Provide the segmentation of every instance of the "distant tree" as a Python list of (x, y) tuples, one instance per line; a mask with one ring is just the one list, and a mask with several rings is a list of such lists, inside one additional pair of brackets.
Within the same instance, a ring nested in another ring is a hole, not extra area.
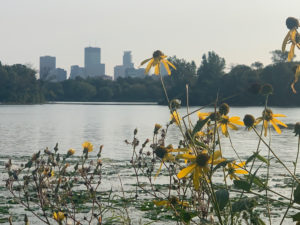
[(251, 67), (254, 69), (259, 70), (263, 69), (264, 66), (263, 63), (262, 63), (258, 61), (257, 61), (253, 63), (252, 62)]
[(273, 63), (279, 63), (286, 62), (286, 61), (288, 57), (288, 53), (287, 51), (283, 52), (280, 50), (275, 50), (270, 52), (272, 56), (271, 59)]

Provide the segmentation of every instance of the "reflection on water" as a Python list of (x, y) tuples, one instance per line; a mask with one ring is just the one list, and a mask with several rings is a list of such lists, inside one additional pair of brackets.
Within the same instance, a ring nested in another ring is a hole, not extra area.
[[(116, 159), (129, 159), (131, 148), (124, 143), (125, 138), (131, 140), (134, 128), (138, 128), (139, 132), (138, 135), (141, 141), (152, 137), (153, 128), (155, 123), (166, 124), (170, 118), (167, 106), (149, 105), (81, 105), (59, 104), (46, 104), (44, 105), (0, 105), (0, 144), (1, 154), (8, 155), (30, 155), (34, 152), (45, 148), (46, 147), (53, 148), (58, 141), (60, 150), (65, 152), (70, 148), (75, 148), (78, 152), (82, 149), (81, 144), (85, 141), (91, 141), (97, 149), (102, 143), (105, 146), (103, 156)], [(289, 161), (293, 159), (296, 150), (297, 140), (292, 133), (292, 129), (284, 129), (281, 135), (274, 134), (272, 144), (274, 148), (283, 159)], [(238, 131), (231, 133), (234, 145), (241, 155), (249, 155), (256, 150), (256, 146), (257, 140), (253, 132), (248, 132), (243, 128)], [(272, 108), (274, 113), (282, 113), (288, 116), (281, 121), (292, 125), (298, 121), (300, 113), (300, 108)], [(249, 113), (257, 117), (261, 115), (262, 107), (232, 107), (229, 115), (240, 116), (242, 119), (244, 115)], [(178, 142), (179, 134), (178, 130), (174, 125), (169, 130), (168, 142), (176, 145)], [(223, 138), (222, 141), (225, 149), (231, 147), (228, 139)], [(226, 155), (228, 157), (233, 156), (231, 149)], [(186, 113), (186, 109), (182, 108), (180, 112), (182, 115)], [(195, 114), (190, 117), (194, 121), (197, 119)], [(189, 111), (197, 109), (193, 107)], [(206, 109), (202, 111), (208, 111), (211, 109)]]

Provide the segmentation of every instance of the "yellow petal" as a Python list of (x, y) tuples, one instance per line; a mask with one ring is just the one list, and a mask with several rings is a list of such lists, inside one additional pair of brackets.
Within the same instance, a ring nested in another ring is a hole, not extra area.
[(293, 59), (294, 55), (295, 44), (292, 44), (288, 55), (288, 62), (289, 62)]
[(221, 127), (222, 132), (227, 138), (228, 134), (227, 125), (226, 124), (222, 124)]
[(169, 65), (174, 69), (176, 70), (176, 68), (172, 63), (167, 60), (165, 60), (167, 63)]
[(148, 74), (152, 66), (153, 62), (153, 57), (149, 62), (145, 70), (145, 74)]
[(249, 173), (245, 170), (235, 170), (234, 173), (239, 174), (247, 174)]
[(264, 136), (267, 136), (268, 124), (268, 123), (265, 119), (264, 124)]
[(238, 130), (238, 126), (237, 128), (233, 123), (229, 123), (228, 125), (231, 129), (236, 130)]
[(281, 134), (281, 130), (280, 129), (277, 125), (273, 120), (274, 119), (270, 120), (271, 123), (278, 134)]
[(243, 126), (244, 124), (241, 120), (240, 122), (240, 117), (231, 117), (229, 120), (231, 123)]
[(285, 52), (286, 46), (288, 41), (290, 37), (290, 30), (285, 37), (282, 44), (282, 52)]
[(177, 158), (189, 160), (195, 160), (196, 156), (195, 155), (187, 154), (180, 154), (175, 157)]
[(148, 58), (150, 59), (147, 59), (141, 62), (140, 66), (144, 65), (146, 63), (152, 59), (153, 58)]
[(245, 167), (246, 161), (236, 164), (232, 164), (235, 165), (232, 167), (237, 168), (241, 168)]
[(166, 60), (163, 60), (162, 62), (169, 76), (170, 74), (171, 76), (171, 72), (167, 63), (166, 64)]
[(178, 178), (180, 179), (186, 176), (190, 173), (191, 173), (194, 168), (195, 168), (196, 164), (194, 163), (185, 168), (180, 171), (177, 175)]
[(280, 114), (273, 114), (273, 117), (286, 117), (286, 115)]
[(262, 120), (262, 117), (260, 117), (256, 119), (255, 124), (255, 125), (259, 124)]
[(163, 163), (163, 161), (162, 161), (158, 170), (155, 176), (155, 180), (156, 178), (159, 174), (161, 170)]
[(159, 75), (160, 73), (160, 64), (157, 64), (155, 67), (155, 75)]
[(193, 174), (193, 182), (195, 190), (198, 190), (200, 185), (200, 178), (201, 172), (199, 168), (197, 167), (196, 167)]
[(277, 123), (282, 126), (287, 127), (288, 127), (288, 126), (279, 120), (275, 118), (271, 119), (276, 123)]

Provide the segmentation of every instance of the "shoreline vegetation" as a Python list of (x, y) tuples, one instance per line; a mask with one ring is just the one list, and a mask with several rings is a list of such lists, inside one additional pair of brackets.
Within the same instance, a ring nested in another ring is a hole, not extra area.
[[(178, 69), (169, 68), (173, 76), (163, 76), (163, 80), (170, 99), (177, 99), (181, 100), (182, 107), (186, 105), (186, 85), (189, 85), (189, 106), (207, 105), (214, 101), (217, 95), (219, 99), (226, 99), (226, 102), (232, 106), (264, 106), (264, 98), (255, 94), (263, 84), (268, 83), (274, 87), (274, 93), (270, 96), (268, 104), (272, 106), (278, 106), (282, 107), (293, 106), (300, 106), (300, 101), (299, 94), (294, 94), (290, 87), (294, 77), (296, 62), (287, 62), (288, 53), (276, 50), (271, 52), (272, 56), (272, 64), (265, 66), (259, 62), (254, 62), (251, 66), (241, 65), (234, 65), (226, 72), (225, 59), (217, 55), (214, 51), (203, 54), (201, 63), (198, 68), (194, 61), (189, 62), (174, 56), (167, 59)], [(161, 88), (161, 80), (155, 75), (151, 76), (145, 75), (145, 78), (120, 78), (116, 81), (106, 80), (99, 78), (94, 78), (67, 80), (60, 82), (49, 82), (36, 79), (36, 71), (24, 65), (18, 64), (10, 66), (0, 64), (0, 104), (45, 104), (56, 102), (64, 102), (67, 104), (77, 102), (81, 102), (94, 104), (99, 101), (109, 105), (113, 101), (118, 104), (135, 103), (139, 104), (141, 102), (149, 104), (156, 103), (160, 105), (167, 105), (164, 92)], [(300, 85), (297, 82), (294, 89), (299, 90)]]

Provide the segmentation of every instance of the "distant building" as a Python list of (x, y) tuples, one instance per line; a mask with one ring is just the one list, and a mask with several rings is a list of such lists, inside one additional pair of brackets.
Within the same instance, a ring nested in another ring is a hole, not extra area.
[(84, 65), (85, 73), (85, 77), (94, 77), (101, 76), (105, 75), (105, 64), (101, 64), (101, 49), (96, 47), (86, 47), (85, 50)]
[(70, 79), (75, 79), (77, 77), (85, 78), (85, 68), (81, 67), (80, 67), (77, 65), (73, 65), (72, 67), (71, 65)]
[(145, 69), (143, 68), (137, 68), (139, 69), (132, 68), (128, 68), (126, 69), (125, 70), (125, 77), (137, 77), (141, 78), (145, 76)]
[(56, 69), (56, 57), (48, 56), (41, 56), (40, 59), (40, 79), (42, 80), (46, 80), (48, 75), (49, 75), (50, 71)]
[(132, 60), (131, 51), (124, 51), (123, 60), (123, 66), (127, 68), (132, 68), (134, 67), (134, 63), (133, 65)]
[(67, 79), (67, 74), (66, 70), (59, 68), (58, 68), (51, 70), (49, 73), (49, 74), (46, 79), (48, 81), (55, 82), (59, 82), (63, 81)]
[(119, 78), (120, 77), (143, 77), (144, 75), (144, 69), (136, 69), (135, 70), (134, 65), (132, 62), (132, 58), (131, 51), (124, 51), (123, 58), (123, 65), (118, 65), (114, 67), (114, 78), (115, 80)]

